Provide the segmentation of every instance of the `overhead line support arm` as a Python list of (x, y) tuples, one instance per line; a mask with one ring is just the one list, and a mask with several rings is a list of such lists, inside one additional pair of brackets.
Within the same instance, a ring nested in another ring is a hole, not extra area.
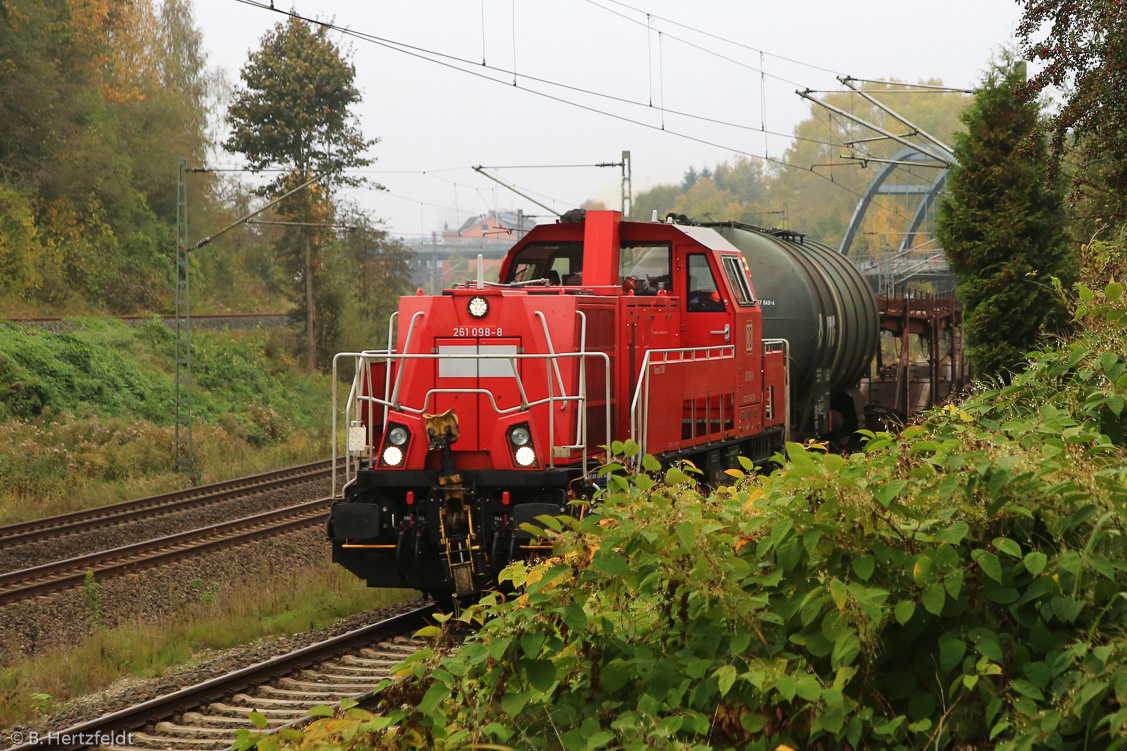
[(834, 106), (820, 100), (810, 95), (811, 89), (795, 91), (799, 96), (812, 102), (851, 121), (868, 128), (886, 137), (901, 143), (907, 147), (940, 162), (945, 166), (950, 167), (952, 162), (947, 158), (939, 155), (877, 126), (876, 125)]
[(848, 77), (837, 77), (840, 82), (889, 115), (911, 129), (917, 134), (936, 145), (948, 154), (953, 154), (952, 148), (877, 100), (864, 91), (856, 88)]
[(548, 206), (518, 190), (511, 185), (492, 175), (485, 171), (483, 167), (474, 165), (473, 170), (494, 181), (513, 192), (552, 213), (553, 216), (559, 217), (560, 213)]
[(192, 249), (199, 249), (208, 244), (213, 240), (239, 225), (247, 222), (254, 217), (270, 208), (286, 198), (322, 179), (330, 173), (325, 172), (310, 179), (279, 197), (271, 201), (255, 211), (239, 219), (212, 235), (203, 238), (194, 245)]

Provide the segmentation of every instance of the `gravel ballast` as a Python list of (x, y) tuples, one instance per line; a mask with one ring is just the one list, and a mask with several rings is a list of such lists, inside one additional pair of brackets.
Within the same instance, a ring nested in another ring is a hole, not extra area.
[(363, 612), (344, 619), (329, 627), (261, 643), (240, 646), (207, 655), (206, 661), (164, 677), (144, 680), (135, 678), (122, 679), (102, 692), (70, 701), (62, 709), (41, 722), (26, 728), (13, 728), (23, 731), (36, 730), (40, 735), (59, 731), (177, 690), (295, 650), (417, 608), (424, 604), (420, 599), (386, 608)]
[(322, 478), (283, 488), (216, 503), (99, 529), (75, 533), (29, 544), (0, 546), (0, 572), (10, 572), (179, 533), (309, 501), (327, 497), (330, 491), (329, 483)]
[(308, 528), (131, 574), (98, 582), (94, 590), (97, 602), (92, 602), (94, 595), (86, 588), (78, 588), (9, 604), (0, 610), (0, 667), (21, 656), (30, 656), (54, 647), (75, 644), (98, 628), (111, 629), (123, 622), (159, 623), (172, 618), (182, 611), (185, 605), (223, 596), (223, 592), (247, 583), (272, 581), (328, 562), (330, 551), (323, 527), (319, 524)]

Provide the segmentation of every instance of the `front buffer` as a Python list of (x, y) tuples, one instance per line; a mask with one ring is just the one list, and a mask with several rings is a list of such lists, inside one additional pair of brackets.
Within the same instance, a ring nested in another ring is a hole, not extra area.
[[(548, 469), (534, 473), (489, 469), (459, 470), (452, 446), (459, 437), (457, 417), (452, 411), (424, 417), (429, 441), (427, 463), (440, 465), (438, 469), (388, 471), (363, 467), (330, 511), (328, 530), (333, 559), (373, 587), (417, 589), (433, 596), (465, 596), (494, 587), (499, 571), (512, 560), (526, 557), (542, 549), (533, 535), (520, 528), (542, 515), (559, 516), (567, 511), (569, 485), (582, 476), (576, 469)], [(525, 438), (517, 428), (509, 438), (514, 445)]]

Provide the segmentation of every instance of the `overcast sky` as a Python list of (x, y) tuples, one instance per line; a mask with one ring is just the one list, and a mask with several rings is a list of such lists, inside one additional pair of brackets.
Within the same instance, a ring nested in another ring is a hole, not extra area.
[[(687, 168), (709, 166), (741, 154), (780, 157), (796, 124), (809, 113), (809, 105), (794, 94), (797, 88), (840, 90), (836, 75), (916, 81), (938, 78), (951, 87), (973, 88), (995, 48), (1011, 40), (1022, 10), (1015, 0), (948, 0), (944, 3), (880, 0), (718, 1), (616, 0), (421, 0), (389, 2), (278, 0), (276, 7), (332, 22), (366, 38), (331, 32), (355, 63), (363, 102), (356, 110), (364, 135), (381, 139), (370, 153), (376, 160), (366, 175), (388, 190), (361, 189), (352, 197), (398, 235), (425, 234), (494, 208), (544, 215), (548, 212), (471, 170), (471, 166), (582, 165), (619, 161), (623, 150), (632, 152), (634, 193), (658, 183), (679, 182)], [(266, 33), (285, 19), (282, 14), (233, 0), (193, 0), (211, 65), (225, 70), (229, 80), (238, 85), (240, 69)], [(593, 198), (619, 207), (619, 168), (495, 169), (497, 175), (560, 212)], [(216, 166), (238, 166), (238, 157), (222, 154)]]

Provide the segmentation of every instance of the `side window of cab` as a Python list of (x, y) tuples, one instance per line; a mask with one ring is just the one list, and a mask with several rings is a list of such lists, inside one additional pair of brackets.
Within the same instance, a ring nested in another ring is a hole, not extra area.
[(691, 312), (722, 312), (726, 310), (719, 286), (711, 268), (707, 255), (700, 253), (692, 253), (687, 256), (686, 273), (686, 311)]

